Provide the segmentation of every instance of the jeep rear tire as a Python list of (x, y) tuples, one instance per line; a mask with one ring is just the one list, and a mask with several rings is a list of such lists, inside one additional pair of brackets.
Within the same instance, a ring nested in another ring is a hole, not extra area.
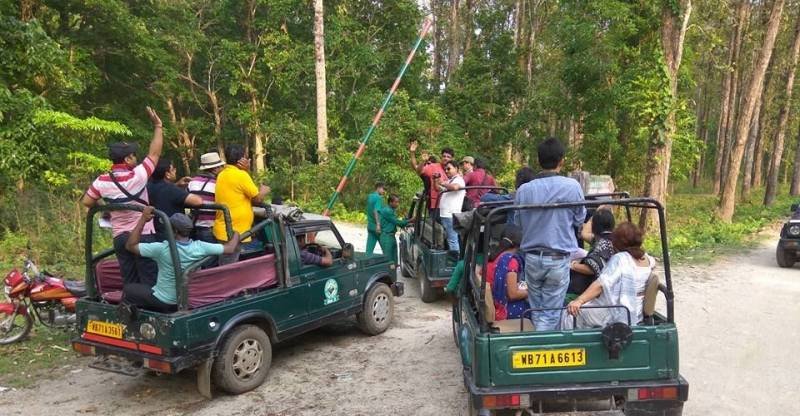
[(797, 257), (795, 251), (785, 249), (779, 244), (776, 251), (776, 259), (779, 266), (783, 268), (789, 268), (793, 266), (797, 260)]
[(425, 272), (424, 266), (420, 263), (418, 263), (416, 269), (416, 279), (419, 281), (420, 295), (421, 300), (425, 303), (432, 303), (438, 299), (438, 291), (432, 285)]
[(369, 335), (376, 335), (382, 333), (387, 330), (391, 323), (393, 317), (394, 299), (390, 288), (384, 283), (376, 282), (368, 291), (365, 297), (363, 309), (357, 316), (358, 326), (363, 332)]
[(240, 394), (252, 390), (262, 384), (266, 377), (271, 365), (272, 352), (269, 338), (263, 329), (255, 325), (245, 324), (233, 329), (226, 337), (213, 364), (212, 373), (212, 378), (215, 384), (223, 390), (231, 394)]

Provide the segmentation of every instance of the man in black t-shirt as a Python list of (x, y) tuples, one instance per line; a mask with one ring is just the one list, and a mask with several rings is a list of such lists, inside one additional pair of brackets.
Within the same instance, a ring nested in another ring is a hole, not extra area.
[[(176, 169), (170, 160), (160, 159), (153, 173), (147, 186), (147, 190), (151, 205), (157, 209), (163, 212), (169, 217), (176, 213), (184, 213), (184, 207), (198, 207), (202, 205), (203, 201), (201, 197), (197, 195), (189, 193), (186, 189), (179, 187), (172, 182), (175, 178)], [(165, 232), (166, 226), (157, 219), (154, 221), (156, 234), (156, 241), (162, 241), (167, 238)]]

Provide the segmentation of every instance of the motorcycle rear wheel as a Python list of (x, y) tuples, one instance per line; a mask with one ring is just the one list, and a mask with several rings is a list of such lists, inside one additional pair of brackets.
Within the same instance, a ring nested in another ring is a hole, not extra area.
[(33, 317), (29, 314), (18, 314), (14, 315), (4, 311), (0, 311), (0, 345), (12, 344), (25, 338), (31, 331), (33, 324)]

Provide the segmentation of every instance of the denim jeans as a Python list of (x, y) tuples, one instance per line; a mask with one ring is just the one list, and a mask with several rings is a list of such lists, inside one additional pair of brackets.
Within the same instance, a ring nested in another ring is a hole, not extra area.
[[(554, 259), (550, 256), (543, 255), (525, 254), (525, 275), (528, 291), (528, 297), (531, 308), (560, 308), (564, 306), (564, 301), (569, 282), (569, 255), (559, 259)], [(562, 311), (557, 310), (543, 311), (533, 312), (531, 319), (537, 331), (542, 331), (558, 329), (559, 321)]]
[(441, 217), (441, 222), (445, 230), (447, 241), (449, 251), (453, 251), (457, 252), (460, 250), (458, 236), (457, 232), (454, 230), (453, 221), (453, 217)]

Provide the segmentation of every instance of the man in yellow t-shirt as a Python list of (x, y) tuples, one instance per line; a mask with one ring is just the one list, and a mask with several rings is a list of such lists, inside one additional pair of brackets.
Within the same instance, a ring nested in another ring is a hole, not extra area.
[[(221, 172), (217, 175), (215, 198), (215, 203), (227, 206), (231, 216), (233, 231), (241, 234), (252, 227), (254, 217), (252, 208), (254, 203), (260, 204), (271, 190), (263, 184), (257, 187), (249, 174), (250, 161), (243, 146), (239, 144), (228, 144), (225, 149), (225, 154), (227, 163)], [(218, 211), (213, 228), (214, 235), (217, 240), (224, 243), (228, 240), (222, 211)], [(234, 263), (238, 258), (238, 253), (221, 258), (220, 264)], [(250, 242), (249, 238), (242, 243)]]

